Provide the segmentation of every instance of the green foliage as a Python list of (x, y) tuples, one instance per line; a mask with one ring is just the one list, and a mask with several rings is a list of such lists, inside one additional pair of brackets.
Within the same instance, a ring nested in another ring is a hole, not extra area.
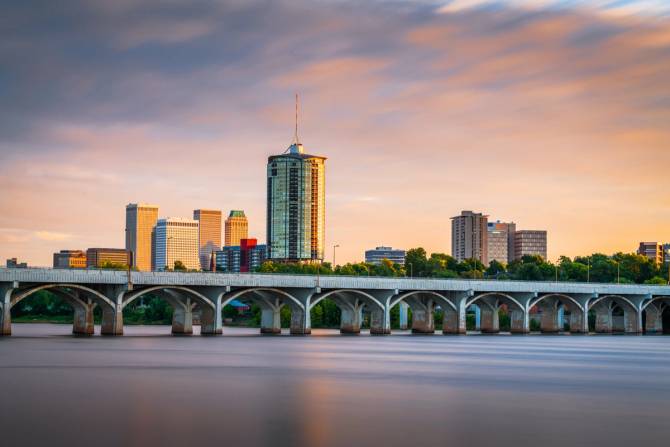
[(123, 263), (117, 263), (110, 261), (105, 261), (100, 265), (99, 269), (118, 270), (128, 270), (128, 265)]
[(362, 276), (380, 276), (393, 277), (404, 276), (444, 278), (518, 280), (544, 281), (605, 282), (663, 284), (667, 283), (667, 272), (665, 268), (661, 269), (646, 257), (640, 255), (617, 253), (611, 256), (598, 253), (588, 257), (576, 257), (573, 261), (568, 257), (563, 256), (554, 264), (537, 255), (533, 256), (527, 255), (506, 265), (493, 259), (486, 268), (479, 260), (469, 259), (459, 262), (452, 257), (443, 253), (434, 253), (428, 256), (424, 248), (419, 247), (407, 250), (405, 267), (385, 260), (379, 265), (364, 263), (349, 263), (333, 268), (330, 263), (316, 264), (298, 264), (265, 262), (257, 271), (264, 273), (308, 274)]
[(187, 271), (187, 269), (183, 262), (179, 260), (175, 260), (174, 263), (174, 271)]

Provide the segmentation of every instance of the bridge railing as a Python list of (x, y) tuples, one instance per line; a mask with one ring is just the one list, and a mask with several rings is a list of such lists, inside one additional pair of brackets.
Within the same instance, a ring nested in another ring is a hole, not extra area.
[[(584, 282), (564, 280), (553, 281), (549, 280), (535, 280), (499, 279), (494, 277), (472, 278), (446, 278), (407, 276), (352, 275), (341, 275), (333, 273), (320, 274), (300, 273), (245, 272), (236, 272), (186, 271), (157, 271), (143, 272), (132, 270), (131, 274), (162, 276), (167, 274), (174, 275), (224, 275), (244, 277), (300, 277), (317, 279), (322, 278), (378, 279), (436, 281), (454, 281), (466, 283), (474, 283), (483, 281), (517, 283), (531, 282), (541, 284), (554, 284), (558, 283), (591, 286), (642, 286), (667, 287), (670, 285), (620, 283), (614, 282)], [(46, 271), (78, 273), (89, 272), (94, 275), (115, 272), (117, 276), (127, 276), (128, 270), (91, 268), (79, 269), (61, 269), (46, 267), (25, 267), (9, 268), (0, 266), (0, 270), (25, 271)]]

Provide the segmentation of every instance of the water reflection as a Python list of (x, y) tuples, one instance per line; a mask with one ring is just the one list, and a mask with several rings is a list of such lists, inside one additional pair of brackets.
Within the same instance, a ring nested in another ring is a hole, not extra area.
[(167, 337), (168, 327), (128, 327), (124, 338), (72, 338), (68, 326), (14, 325), (14, 336), (0, 340), (0, 424), (2, 445), (172, 445), (329, 446), (352, 445), (555, 446), (592, 444), (613, 446), (663, 442), (670, 434), (665, 418), (670, 408), (670, 337), (540, 337), (422, 337), (400, 336), (376, 337), (258, 337), (252, 330), (227, 329), (227, 337)]

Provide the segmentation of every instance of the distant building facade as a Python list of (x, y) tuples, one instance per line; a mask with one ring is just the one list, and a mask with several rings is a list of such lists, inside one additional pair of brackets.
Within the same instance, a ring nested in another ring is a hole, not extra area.
[(225, 233), (224, 246), (239, 246), (242, 239), (248, 239), (248, 221), (243, 210), (231, 210), (228, 217), (225, 222)]
[(256, 239), (242, 239), (239, 246), (225, 246), (220, 250), (215, 252), (215, 270), (218, 272), (237, 273), (254, 272), (267, 258), (267, 249), (266, 245), (258, 245)]
[(547, 260), (547, 231), (541, 230), (519, 230), (515, 232), (514, 247), (515, 259), (520, 259), (524, 256), (529, 255), (538, 255)]
[(516, 229), (516, 224), (513, 222), (508, 223), (498, 221), (487, 223), (488, 262), (495, 260), (503, 264), (508, 264), (514, 260), (514, 241)]
[(150, 271), (152, 268), (152, 232), (158, 220), (158, 207), (153, 205), (139, 203), (131, 204), (126, 205), (126, 250), (130, 251), (133, 264), (139, 271)]
[(644, 256), (651, 260), (656, 266), (661, 265), (664, 261), (664, 246), (656, 242), (640, 242), (638, 247), (637, 254)]
[(6, 267), (9, 268), (27, 268), (28, 266), (26, 262), (18, 262), (17, 258), (11, 258), (6, 260)]
[(324, 258), (325, 228), (325, 157), (305, 154), (303, 145), (299, 143), (296, 136), (296, 142), (289, 147), (286, 153), (269, 157), (267, 165), (267, 230), (268, 258), (274, 261), (285, 262), (321, 262)]
[(211, 259), (214, 251), (219, 250), (221, 246), (222, 222), (222, 212), (219, 210), (213, 210), (199, 209), (194, 211), (193, 218), (199, 222), (199, 253), (200, 265), (203, 270), (209, 270), (211, 265)]
[(163, 270), (167, 268), (173, 269), (175, 261), (181, 261), (188, 270), (196, 270), (200, 269), (199, 249), (199, 224), (197, 220), (178, 218), (162, 218), (157, 221), (154, 232), (154, 270)]
[(61, 250), (60, 252), (54, 253), (53, 258), (53, 268), (60, 269), (70, 269), (79, 268), (83, 269), (86, 268), (86, 254), (81, 250)]
[(488, 251), (488, 216), (481, 213), (474, 213), (471, 211), (462, 211), (460, 215), (451, 218), (452, 222), (452, 255), (457, 261), (461, 262), (467, 259), (476, 259), (480, 261), (485, 265), (489, 264)]
[(109, 263), (128, 266), (131, 262), (129, 250), (114, 248), (89, 248), (86, 252), (86, 264), (87, 268), (97, 268), (101, 267), (107, 263)]
[(384, 246), (381, 246), (365, 251), (365, 262), (368, 263), (377, 265), (381, 264), (382, 260), (387, 259), (392, 262), (400, 265), (404, 265), (406, 252), (400, 249), (394, 249), (391, 247)]
[(663, 245), (664, 261), (665, 264), (670, 264), (670, 243), (667, 243)]

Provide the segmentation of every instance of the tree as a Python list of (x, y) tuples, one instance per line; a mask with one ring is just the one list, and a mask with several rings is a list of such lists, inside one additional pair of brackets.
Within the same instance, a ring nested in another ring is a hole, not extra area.
[(502, 274), (506, 273), (506, 269), (505, 265), (494, 259), (490, 262), (488, 267), (485, 272), (487, 277), (493, 277), (498, 278)]
[(427, 257), (425, 249), (420, 247), (418, 248), (411, 249), (406, 252), (405, 261), (405, 266), (410, 269), (409, 271), (411, 276), (415, 276), (419, 277), (426, 276)]
[(175, 260), (174, 263), (174, 271), (187, 271), (187, 269), (186, 267), (181, 260)]

